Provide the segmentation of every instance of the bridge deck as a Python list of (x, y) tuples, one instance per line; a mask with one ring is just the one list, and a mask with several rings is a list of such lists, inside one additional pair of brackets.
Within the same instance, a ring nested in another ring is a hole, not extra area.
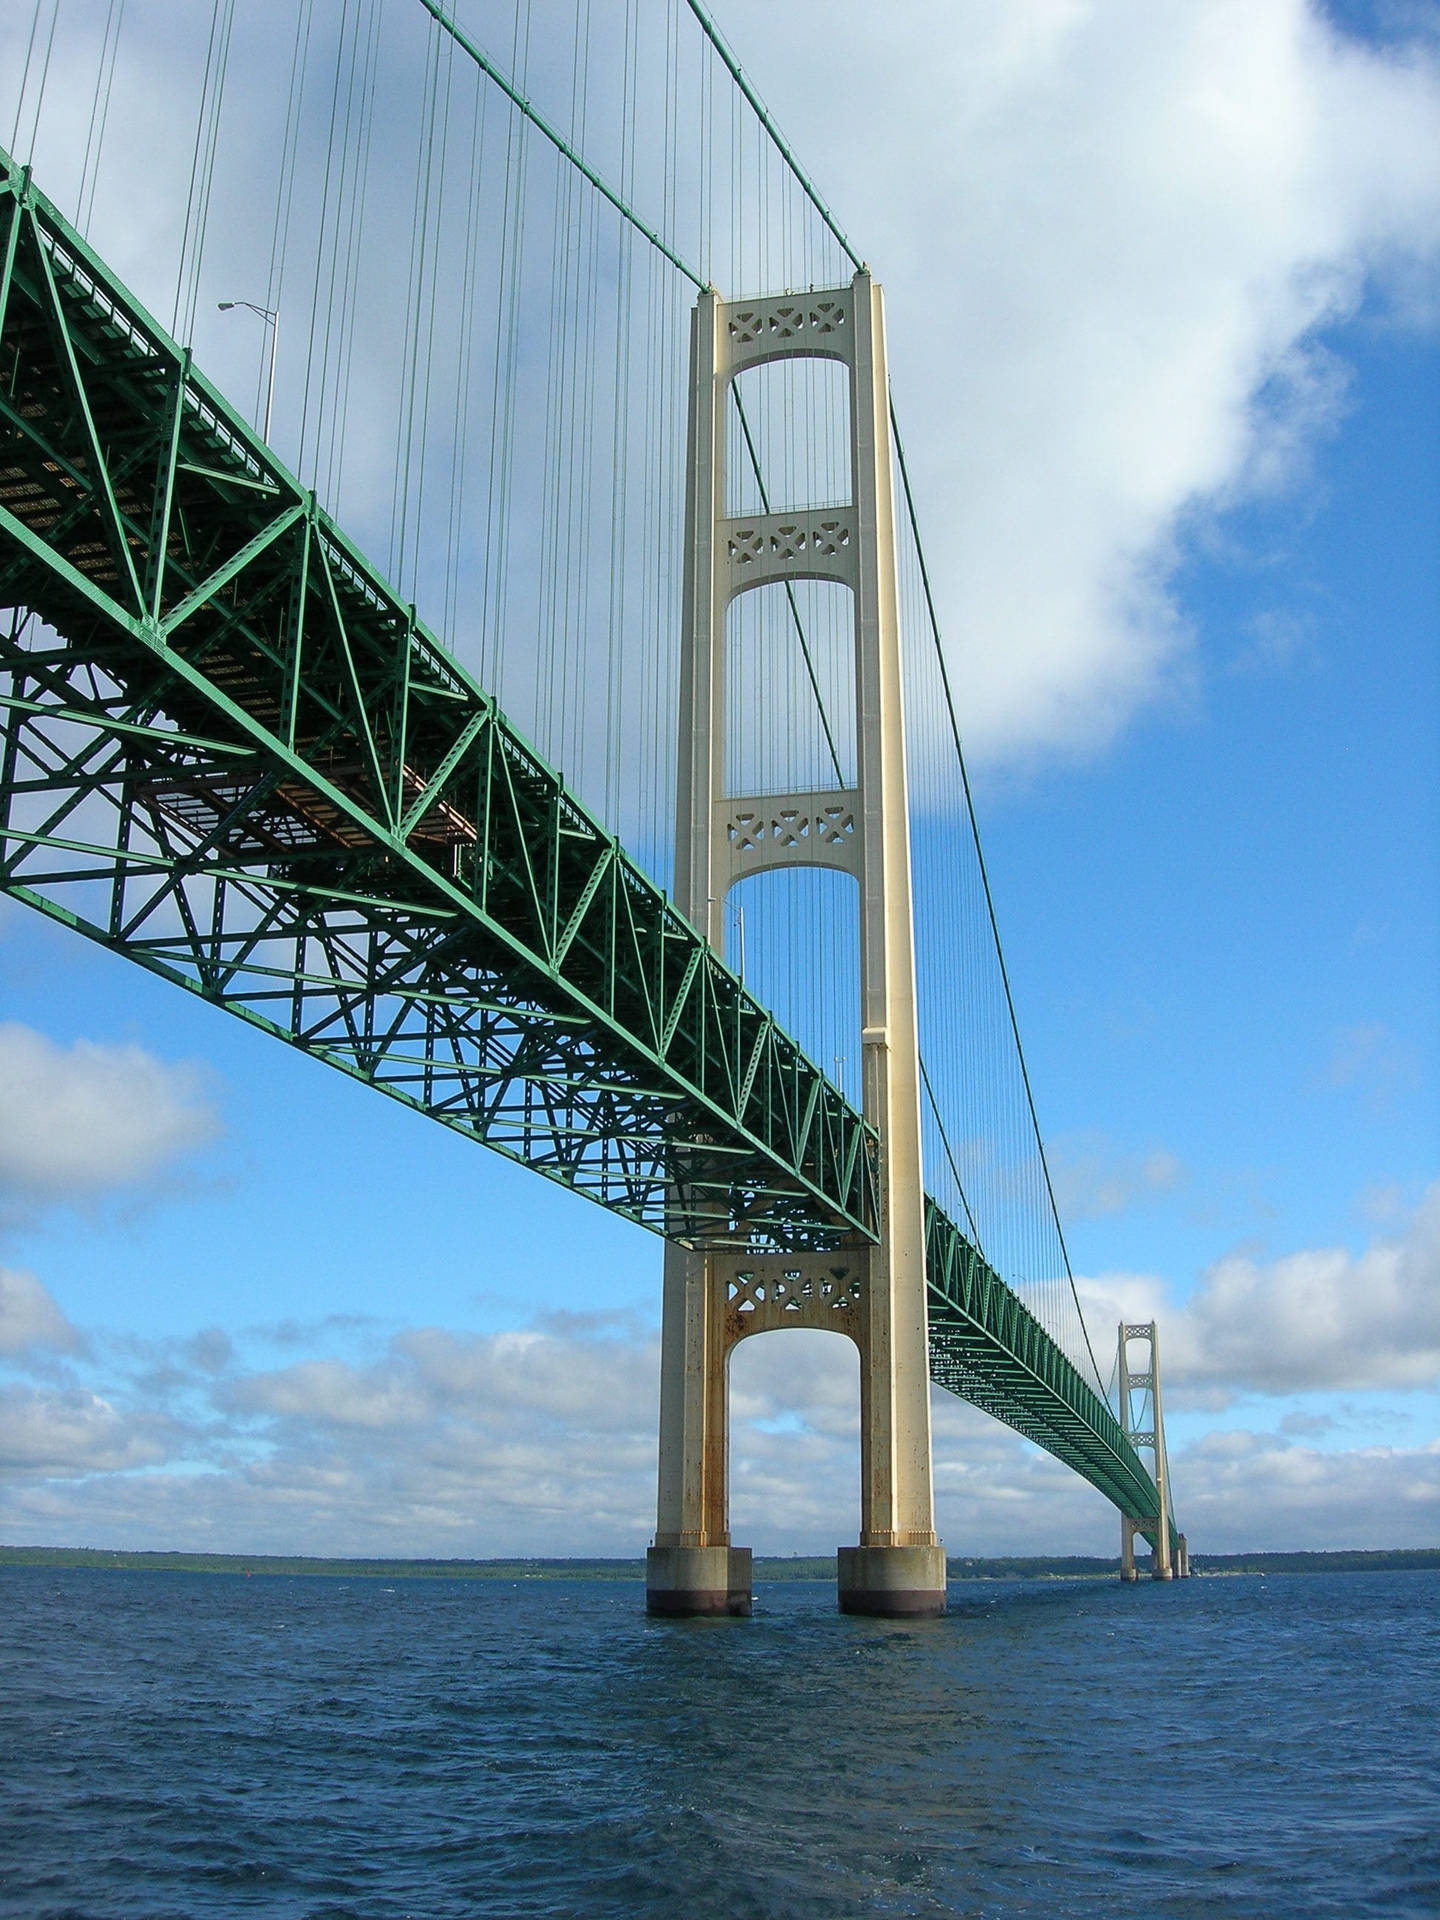
[[(0, 888), (350, 1074), (670, 1237), (692, 1244), (826, 1247), (873, 1237), (875, 1140), (864, 1122), (246, 425), (15, 166), (0, 158), (0, 603), (16, 612), (0, 646)], [(1154, 1512), (1154, 1487), (1113, 1417), (1019, 1300), (937, 1208), (928, 1221), (933, 1376), (1046, 1447), (1131, 1513)]]

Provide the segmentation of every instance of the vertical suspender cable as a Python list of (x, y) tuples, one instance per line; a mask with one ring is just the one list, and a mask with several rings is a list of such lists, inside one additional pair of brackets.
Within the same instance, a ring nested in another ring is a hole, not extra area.
[(213, 0), (209, 38), (197, 121), (171, 327), (172, 334), (181, 335), (181, 313), (185, 312), (184, 338), (188, 338), (193, 327), (215, 152), (233, 12), (233, 0)]
[[(25, 95), (28, 90), (30, 72), (43, 4), (43, 0), (35, 0), (27, 46), (16, 101), (15, 117), (9, 144), (9, 150), (12, 156), (18, 158), (19, 129), (23, 111)], [(54, 20), (52, 15), (51, 31), (53, 36)]]
[[(31, 127), (28, 159), (32, 159), (37, 138), (57, 24), (60, 0), (52, 0), (51, 17), (42, 60)], [(18, 157), (19, 133), (25, 97), (28, 90), (31, 68), (44, 0), (36, 0), (16, 108), (15, 122), (10, 147), (12, 157)]]
[(606, 200), (667, 259), (699, 289), (704, 291), (707, 281), (663, 240), (605, 181), (534, 107), (515, 85), (433, 0), (419, 0), (440, 26), (507, 96), (519, 111)]
[(76, 227), (83, 231), (89, 219), (98, 178), (111, 99), (115, 65), (126, 0), (110, 0), (102, 41), (96, 92), (86, 144), (76, 205)]
[(336, 382), (336, 426), (331, 435), (331, 461), (327, 482), (330, 497), (338, 504), (343, 483), (349, 412), (349, 396), (358, 318), (361, 311), (360, 280), (368, 202), (375, 99), (380, 67), (382, 0), (372, 0), (361, 87), (359, 140), (351, 202), (351, 219), (347, 245), (349, 268), (342, 294), (342, 348)]
[(749, 105), (785, 163), (801, 186), (822, 220), (854, 267), (861, 270), (863, 264), (825, 203), (811, 183), (717, 28), (697, 0), (686, 0), (691, 12), (737, 87)]
[[(269, 263), (267, 268), (265, 306), (276, 313), (282, 308), (298, 163), (301, 123), (314, 0), (304, 0), (297, 13), (276, 194)], [(265, 376), (263, 365), (257, 373), (256, 410), (258, 417)]]

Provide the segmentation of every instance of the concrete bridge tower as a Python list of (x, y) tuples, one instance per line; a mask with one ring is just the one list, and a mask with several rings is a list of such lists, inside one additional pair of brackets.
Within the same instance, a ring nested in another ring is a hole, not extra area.
[[(1161, 1580), (1190, 1576), (1186, 1536), (1178, 1534), (1172, 1556), (1170, 1498), (1160, 1375), (1157, 1323), (1119, 1323), (1117, 1369), (1122, 1430), (1134, 1448), (1152, 1452), (1156, 1510), (1153, 1515), (1121, 1514), (1121, 1581), (1132, 1582), (1137, 1578), (1134, 1550), (1135, 1533), (1153, 1526), (1155, 1538), (1152, 1578)], [(1145, 1342), (1146, 1358), (1138, 1369), (1130, 1363), (1130, 1343)], [(1141, 1415), (1137, 1423), (1134, 1396), (1140, 1395)]]
[[(693, 312), (675, 897), (694, 925), (721, 949), (727, 893), (739, 880), (774, 867), (803, 864), (839, 868), (859, 883), (864, 1114), (880, 1139), (880, 1240), (825, 1254), (665, 1251), (658, 1520), (647, 1568), (648, 1607), (659, 1614), (748, 1613), (751, 1600), (750, 1551), (730, 1545), (728, 1514), (728, 1358), (741, 1337), (783, 1326), (822, 1326), (851, 1336), (860, 1351), (861, 1492), (859, 1544), (839, 1549), (839, 1605), (846, 1611), (893, 1615), (939, 1614), (945, 1607), (945, 1556), (933, 1527), (919, 1073), (889, 407), (881, 288), (862, 270), (846, 288), (729, 304), (707, 290)], [(853, 595), (858, 777), (853, 788), (764, 795), (726, 793), (726, 610), (747, 589), (799, 579), (840, 581)], [(851, 493), (846, 506), (726, 517), (726, 410), (735, 376), (764, 362), (809, 357), (840, 361), (849, 372)]]

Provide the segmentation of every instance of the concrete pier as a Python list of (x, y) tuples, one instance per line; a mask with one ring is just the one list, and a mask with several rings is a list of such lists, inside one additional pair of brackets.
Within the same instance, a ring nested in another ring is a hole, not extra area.
[(647, 1610), (653, 1614), (672, 1617), (721, 1616), (749, 1617), (753, 1603), (751, 1549), (724, 1546), (682, 1547), (651, 1546), (647, 1554)]
[(892, 1617), (934, 1617), (946, 1611), (946, 1560), (944, 1550), (939, 1544), (927, 1546), (870, 1546), (840, 1547), (837, 1556), (838, 1601), (841, 1612)]

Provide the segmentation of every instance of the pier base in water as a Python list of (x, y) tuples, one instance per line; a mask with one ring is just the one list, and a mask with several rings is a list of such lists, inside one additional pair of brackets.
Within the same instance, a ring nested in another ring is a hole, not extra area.
[(844, 1546), (837, 1551), (838, 1605), (842, 1612), (893, 1617), (934, 1617), (946, 1611), (946, 1561), (943, 1545), (915, 1546)]
[(652, 1546), (647, 1553), (647, 1612), (670, 1617), (720, 1616), (749, 1616), (752, 1611), (752, 1550), (725, 1546), (687, 1547)]

